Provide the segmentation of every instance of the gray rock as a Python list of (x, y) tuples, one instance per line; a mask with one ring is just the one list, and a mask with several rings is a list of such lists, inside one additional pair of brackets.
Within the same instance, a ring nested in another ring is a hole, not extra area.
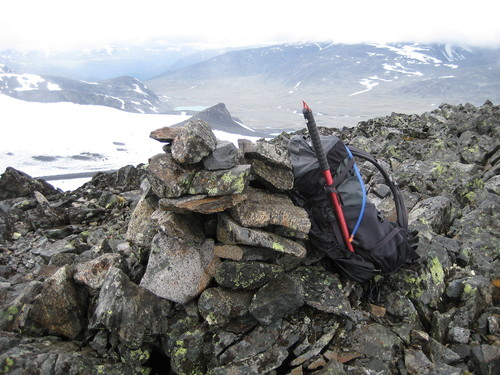
[(177, 212), (180, 213), (185, 213), (194, 212), (204, 214), (210, 214), (224, 211), (227, 209), (232, 207), (246, 199), (246, 194), (236, 194), (216, 196), (209, 196), (205, 194), (193, 195), (177, 198), (162, 198), (160, 201), (160, 205), (164, 210)]
[(218, 141), (216, 147), (216, 148), (213, 152), (203, 159), (203, 163), (204, 167), (208, 170), (212, 170), (229, 169), (233, 167), (237, 164), (237, 150), (236, 146), (232, 143), (227, 141)]
[(343, 292), (343, 287), (337, 275), (325, 271), (319, 268), (311, 267), (301, 267), (291, 273), (302, 283), (304, 294), (304, 299), (305, 303), (321, 311), (342, 316), (348, 316), (351, 310), (351, 306), (346, 296)]
[(22, 197), (33, 197), (35, 190), (46, 196), (57, 195), (61, 193), (51, 185), (45, 181), (40, 179), (35, 179), (25, 173), (8, 166), (0, 177), (0, 200)]
[(246, 192), (247, 199), (242, 202), (228, 211), (232, 218), (245, 227), (266, 227), (272, 225), (278, 226), (304, 234), (308, 234), (311, 226), (307, 212), (302, 208), (294, 205), (291, 200), (287, 196), (279, 194), (273, 194), (260, 189), (249, 188)]
[(266, 327), (258, 326), (232, 345), (223, 353), (219, 357), (221, 365), (210, 369), (207, 374), (257, 374), (268, 373), (282, 364), (288, 355), (287, 346), (291, 344), (286, 340), (282, 340), (281, 335), (283, 331), (282, 321), (278, 321)]
[(267, 326), (273, 322), (278, 320), (293, 312), (304, 304), (304, 293), (302, 285), (298, 280), (285, 274), (273, 279), (272, 279), (265, 285), (256, 292), (250, 305), (249, 310), (253, 317), (257, 319), (261, 325)]
[(401, 339), (388, 328), (378, 323), (365, 324), (357, 327), (345, 340), (344, 345), (346, 352), (354, 352), (371, 360), (371, 366), (379, 368), (387, 373), (391, 367), (391, 363), (396, 361), (401, 352), (403, 346)]
[(156, 209), (157, 205), (153, 199), (143, 197), (138, 202), (134, 209), (129, 221), (126, 234), (126, 240), (139, 246), (149, 248), (152, 240), (158, 229), (159, 229), (157, 223), (151, 216)]
[(30, 318), (51, 332), (74, 340), (80, 333), (83, 328), (84, 322), (84, 302), (80, 300), (76, 286), (73, 280), (74, 270), (69, 266), (65, 266), (45, 281), (42, 291), (35, 299), (33, 303), (33, 307), (30, 312)]
[(248, 312), (249, 307), (253, 296), (253, 293), (249, 291), (235, 291), (217, 287), (213, 288), (205, 289), (200, 296), (198, 303), (198, 308), (201, 315), (210, 326), (222, 326), (228, 323), (232, 320), (245, 316)]
[(496, 346), (483, 344), (483, 345), (476, 346), (472, 347), (471, 356), (471, 361), (474, 366), (474, 368), (478, 375), (493, 375), (497, 373), (500, 365), (500, 347)]
[(216, 272), (215, 279), (220, 286), (232, 289), (246, 289), (251, 290), (260, 288), (272, 279), (276, 277), (283, 272), (283, 268), (276, 265), (253, 261), (238, 262), (227, 260), (221, 263)]
[(151, 247), (151, 251), (145, 275), (141, 281), (140, 285), (158, 296), (178, 303), (185, 304), (200, 294), (208, 285), (220, 262), (219, 258), (215, 257), (213, 253), (213, 240), (208, 239), (201, 245), (191, 245), (174, 237), (169, 236), (163, 233), (158, 233), (154, 238)]
[(128, 265), (120, 254), (104, 254), (86, 263), (80, 263), (75, 266), (74, 280), (78, 283), (86, 285), (92, 289), (100, 289), (105, 279), (107, 273), (110, 268), (113, 267), (117, 268), (124, 272), (128, 272)]
[(134, 349), (140, 348), (143, 344), (152, 342), (156, 336), (165, 333), (167, 326), (167, 317), (171, 309), (170, 302), (156, 296), (151, 292), (132, 283), (124, 273), (117, 268), (111, 267), (108, 273), (100, 291), (94, 315), (89, 326), (94, 329), (105, 328), (123, 343)]
[(227, 214), (220, 214), (219, 217), (217, 229), (217, 239), (225, 244), (239, 244), (255, 246), (268, 248), (281, 253), (290, 254), (300, 258), (305, 257), (306, 253), (306, 249), (299, 243), (266, 231), (242, 227), (233, 220)]
[(432, 374), (434, 373), (435, 366), (424, 353), (420, 350), (406, 349), (404, 355), (404, 363), (409, 375)]
[(191, 121), (181, 128), (181, 129), (174, 139), (172, 147), (172, 156), (177, 162), (184, 165), (197, 163), (216, 149), (216, 138), (208, 123), (201, 120), (196, 121)]
[(75, 342), (65, 341), (61, 341), (56, 338), (48, 336), (41, 338), (19, 338), (16, 345), (11, 347), (0, 354), (0, 362), (2, 365), (2, 371), (12, 375), (35, 374), (44, 374), (63, 375), (70, 374), (74, 375), (103, 374), (111, 374), (134, 375), (148, 373), (150, 369), (142, 366), (138, 363), (122, 363), (100, 357), (93, 350), (88, 347), (82, 347)]
[(456, 343), (466, 344), (468, 343), (470, 338), (471, 332), (469, 329), (462, 327), (451, 327), (448, 333), (448, 338), (449, 342)]
[(257, 179), (269, 186), (280, 191), (293, 189), (293, 176), (291, 163), (287, 151), (272, 144), (264, 141), (260, 141), (244, 153), (245, 158), (252, 164), (252, 172)]
[(206, 171), (202, 170), (195, 174), (189, 188), (188, 192), (193, 195), (198, 194), (206, 194), (209, 196), (214, 196), (238, 194), (243, 193), (250, 180), (250, 165), (240, 165), (227, 170)]
[(186, 214), (182, 214), (166, 211), (160, 208), (155, 211), (151, 216), (152, 220), (156, 220), (157, 225), (161, 230), (162, 232), (183, 242), (188, 243), (202, 244), (204, 242), (205, 238), (204, 228), (202, 219), (195, 214), (190, 213)]
[(439, 234), (441, 233), (445, 234), (451, 223), (451, 202), (449, 198), (443, 196), (439, 196), (426, 199), (416, 204), (416, 205), (409, 214), (408, 221), (409, 221), (409, 225), (420, 229), (424, 229), (427, 227)]
[(64, 253), (74, 253), (76, 250), (74, 246), (65, 239), (61, 239), (53, 243), (48, 244), (41, 248), (36, 248), (32, 249), (32, 253), (43, 257), (46, 261), (50, 261), (53, 256)]
[(183, 167), (178, 164), (173, 157), (172, 154), (162, 153), (154, 156), (149, 159), (149, 163), (147, 169), (147, 177), (156, 196), (160, 198), (176, 198), (181, 196), (187, 194), (196, 169), (189, 167)]
[(266, 351), (259, 353), (252, 357), (235, 363), (230, 363), (226, 365), (209, 369), (206, 375), (223, 375), (227, 374), (242, 375), (255, 375), (272, 373), (272, 371), (280, 366), (285, 361), (288, 356), (288, 351), (284, 348), (277, 346), (273, 346)]

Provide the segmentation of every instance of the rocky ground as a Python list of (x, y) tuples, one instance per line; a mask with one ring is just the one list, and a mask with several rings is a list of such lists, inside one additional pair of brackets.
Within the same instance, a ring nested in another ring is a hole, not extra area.
[[(397, 114), (360, 123), (357, 127), (343, 130), (321, 129), (323, 133), (334, 133), (346, 142), (374, 153), (387, 167), (404, 192), (412, 229), (419, 230), (421, 263), (363, 285), (341, 278), (322, 255), (308, 250), (307, 235), (310, 223), (304, 210), (293, 205), (287, 194), (294, 184), (286, 149), (288, 133), (267, 142), (240, 142), (239, 147), (217, 141), (207, 124), (199, 121), (178, 129), (160, 129), (151, 135), (165, 145), (145, 165), (124, 167), (112, 174), (99, 174), (75, 192), (62, 192), (9, 167), (0, 179), (0, 374), (316, 374), (497, 374), (500, 363), (500, 284), (499, 235), (500, 107), (488, 102), (481, 107), (444, 105), (420, 116)], [(389, 218), (394, 210), (388, 191), (372, 168), (361, 165), (372, 198)]]

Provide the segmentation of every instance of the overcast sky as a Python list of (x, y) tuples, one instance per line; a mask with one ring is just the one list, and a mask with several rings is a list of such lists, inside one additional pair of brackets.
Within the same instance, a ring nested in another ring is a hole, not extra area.
[(289, 0), (132, 0), (11, 0), (2, 2), (0, 7), (2, 15), (0, 22), (0, 51), (7, 48), (26, 49), (47, 49), (54, 50), (93, 47), (97, 45), (138, 44), (156, 39), (168, 44), (186, 43), (208, 48), (249, 46), (287, 42), (330, 40), (343, 43), (412, 41), (425, 43), (434, 42), (500, 47), (500, 0), (459, 1), (455, 0), (305, 0), (301, 1)]

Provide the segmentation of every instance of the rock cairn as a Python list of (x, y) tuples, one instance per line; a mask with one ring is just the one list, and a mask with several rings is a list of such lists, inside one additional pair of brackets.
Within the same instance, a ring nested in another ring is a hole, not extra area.
[[(108, 175), (101, 173), (76, 191), (64, 193), (9, 167), (0, 180), (0, 373), (17, 374), (384, 374), (495, 374), (500, 363), (500, 283), (498, 226), (500, 151), (499, 144), (500, 108), (487, 101), (482, 107), (444, 105), (422, 116), (397, 114), (364, 122), (351, 129), (320, 128), (323, 134), (334, 133), (346, 142), (376, 154), (399, 183), (405, 195), (411, 229), (419, 230), (422, 265), (375, 279), (378, 288), (345, 280), (335, 273), (327, 259), (308, 249), (307, 235), (311, 224), (305, 211), (293, 204), (287, 193), (293, 188), (293, 176), (286, 149), (289, 133), (268, 141), (230, 143), (217, 140), (207, 123), (197, 120), (179, 128), (162, 128), (151, 133), (151, 137), (163, 143), (163, 150), (149, 159), (148, 165), (128, 166)], [(382, 180), (367, 163), (361, 168), (373, 199), (389, 218), (394, 208)]]

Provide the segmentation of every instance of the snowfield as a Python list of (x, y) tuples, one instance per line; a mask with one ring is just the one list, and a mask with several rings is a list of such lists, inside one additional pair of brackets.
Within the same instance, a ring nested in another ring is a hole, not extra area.
[[(114, 170), (127, 165), (136, 165), (147, 162), (150, 157), (162, 151), (162, 144), (148, 137), (151, 131), (165, 126), (169, 126), (187, 119), (191, 116), (181, 115), (140, 114), (126, 112), (103, 106), (89, 106), (70, 103), (37, 103), (24, 101), (0, 94), (0, 175), (9, 166), (22, 171), (33, 177), (37, 177)], [(51, 184), (64, 190), (74, 190), (89, 179), (65, 179), (49, 180)], [(215, 135), (220, 139), (236, 142), (238, 138), (249, 138), (216, 130)]]

